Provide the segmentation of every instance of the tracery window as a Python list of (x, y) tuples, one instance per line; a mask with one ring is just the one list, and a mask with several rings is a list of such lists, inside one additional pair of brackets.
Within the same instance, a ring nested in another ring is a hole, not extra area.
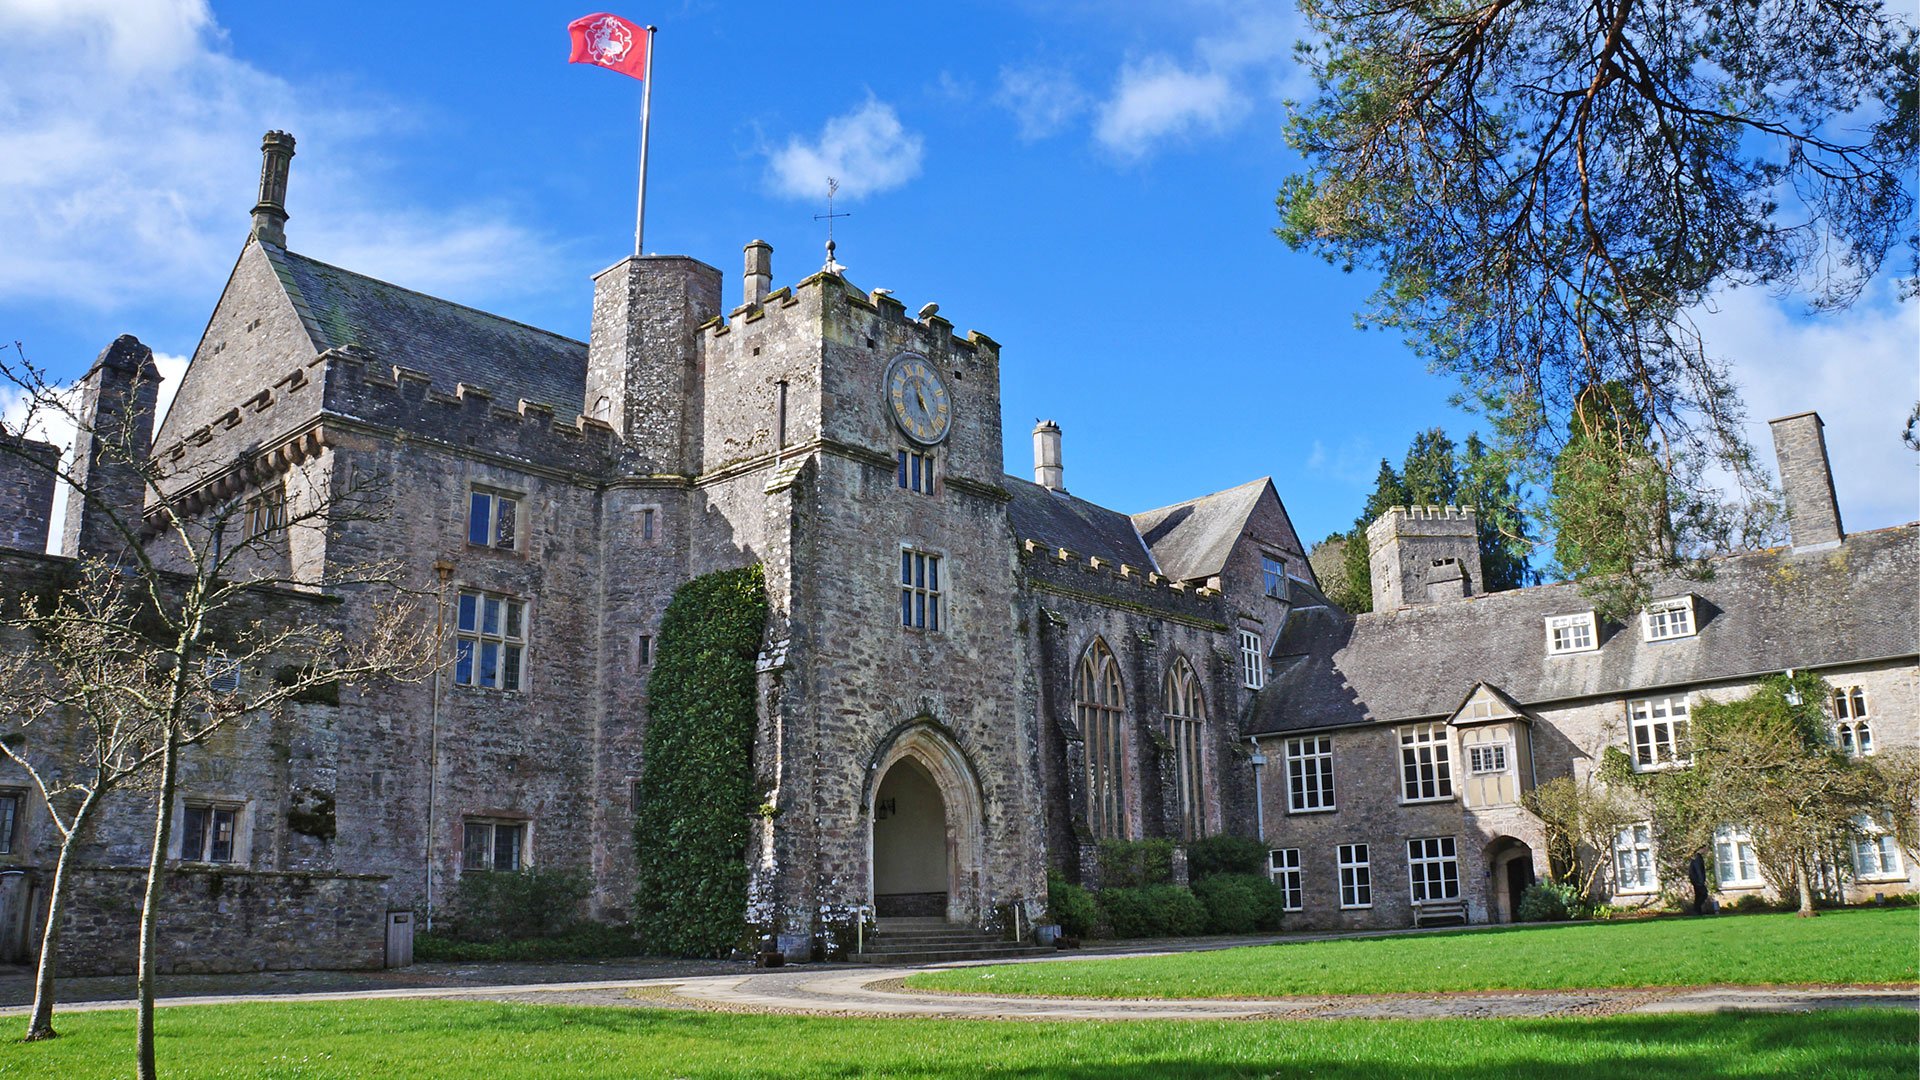
[(1205, 707), (1199, 681), (1190, 664), (1181, 657), (1168, 673), (1166, 681), (1166, 734), (1171, 747), (1182, 840), (1190, 841), (1205, 836), (1205, 816), (1201, 733), (1205, 717)]
[(1124, 739), (1125, 691), (1116, 661), (1104, 641), (1096, 638), (1084, 653), (1077, 670), (1075, 686), (1076, 719), (1085, 744), (1085, 781), (1088, 825), (1097, 838), (1124, 838), (1126, 834), (1124, 767)]
[(1841, 751), (1851, 757), (1870, 755), (1875, 751), (1869, 718), (1867, 700), (1861, 687), (1834, 687), (1831, 705), (1835, 724), (1835, 740)]

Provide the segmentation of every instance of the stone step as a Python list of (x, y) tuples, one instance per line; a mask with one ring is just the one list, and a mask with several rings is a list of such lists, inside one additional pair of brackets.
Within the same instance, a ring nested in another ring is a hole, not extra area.
[(890, 942), (934, 943), (983, 941), (994, 942), (1007, 940), (1003, 935), (984, 933), (972, 931), (929, 931), (904, 933), (889, 931), (870, 935), (868, 940)]
[(913, 965), (968, 960), (1000, 960), (1049, 954), (1056, 951), (1047, 947), (1008, 942), (996, 945), (917, 951), (886, 951), (872, 950), (852, 957), (853, 962), (877, 965)]

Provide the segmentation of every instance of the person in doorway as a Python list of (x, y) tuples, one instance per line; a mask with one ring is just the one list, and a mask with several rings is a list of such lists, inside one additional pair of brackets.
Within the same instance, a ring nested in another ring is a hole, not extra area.
[(1692, 912), (1695, 916), (1706, 914), (1708, 905), (1707, 875), (1704, 854), (1701, 850), (1695, 850), (1687, 865), (1687, 876), (1692, 889), (1693, 897)]

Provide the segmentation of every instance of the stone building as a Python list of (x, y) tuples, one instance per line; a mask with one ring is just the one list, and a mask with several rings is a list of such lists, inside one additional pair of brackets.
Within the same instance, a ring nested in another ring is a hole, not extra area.
[[(1421, 862), (1477, 922), (1509, 911), (1482, 875), (1543, 872), (1538, 832), (1514, 798), (1539, 776), (1588, 766), (1591, 743), (1643, 696), (1727, 687), (1791, 664), (1861, 675), (1875, 718), (1913, 715), (1914, 613), (1888, 609), (1915, 568), (1912, 528), (1833, 540), (1729, 560), (1715, 583), (1674, 587), (1691, 620), (1684, 640), (1638, 643), (1639, 629), (1592, 625), (1580, 655), (1542, 657), (1542, 618), (1579, 614), (1570, 586), (1482, 596), (1471, 511), (1403, 509), (1376, 525), (1377, 614), (1351, 618), (1325, 601), (1271, 479), (1130, 516), (1069, 494), (1059, 425), (1036, 426), (1034, 481), (1008, 475), (1003, 465), (998, 342), (824, 270), (776, 290), (769, 245), (747, 244), (737, 304), (723, 304), (723, 273), (686, 256), (625, 258), (594, 277), (590, 340), (583, 343), (319, 262), (289, 248), (285, 203), (293, 138), (269, 134), (255, 222), (151, 449), (186, 507), (246, 499), (249, 530), (318, 493), (376, 486), (392, 495), (391, 513), (275, 532), (265, 573), (316, 586), (343, 567), (394, 559), (444, 613), (447, 665), (438, 678), (302, 707), (192, 756), (182, 802), (226, 812), (232, 843), (179, 853), (185, 881), (219, 880), (168, 915), (175, 968), (377, 964), (383, 910), (436, 911), (461, 876), (539, 866), (587, 871), (595, 916), (622, 918), (634, 889), (632, 814), (658, 623), (676, 587), (706, 571), (762, 564), (770, 597), (753, 768), (766, 805), (749, 842), (749, 920), (792, 958), (844, 955), (864, 918), (928, 914), (987, 929), (1030, 924), (1044, 913), (1047, 868), (1090, 880), (1100, 839), (1262, 834), (1309, 923), (1404, 923), (1411, 915), (1394, 850), (1440, 837)], [(0, 930), (23, 942), (52, 834), (16, 776), (0, 768), (0, 866)], [(33, 550), (48, 536), (48, 489), (22, 455), (0, 455), (0, 539)], [(1421, 799), (1396, 799), (1397, 751), (1410, 733), (1430, 759), (1499, 763)], [(137, 847), (147, 812), (130, 793), (114, 807), (87, 860), (109, 878)], [(147, 394), (136, 341), (121, 339), (88, 376), (91, 403)], [(1370, 846), (1373, 907), (1336, 904), (1337, 851)], [(113, 540), (69, 523), (61, 556), (0, 553), (8, 572), (110, 549)], [(323, 589), (326, 616), (351, 629), (369, 611), (351, 589)], [(327, 923), (297, 954), (265, 944), (302, 919)], [(1292, 804), (1294, 767), (1326, 780), (1325, 804)], [(1876, 724), (1880, 739), (1912, 738), (1910, 722)], [(220, 939), (192, 931), (224, 920), (240, 928)], [(116, 498), (107, 474), (84, 480), (103, 499)]]

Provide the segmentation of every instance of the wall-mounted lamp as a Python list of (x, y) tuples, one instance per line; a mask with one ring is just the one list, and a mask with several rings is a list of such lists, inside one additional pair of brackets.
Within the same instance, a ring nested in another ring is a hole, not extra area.
[(892, 817), (896, 811), (896, 800), (892, 798), (877, 801), (875, 811), (876, 819), (882, 820)]

